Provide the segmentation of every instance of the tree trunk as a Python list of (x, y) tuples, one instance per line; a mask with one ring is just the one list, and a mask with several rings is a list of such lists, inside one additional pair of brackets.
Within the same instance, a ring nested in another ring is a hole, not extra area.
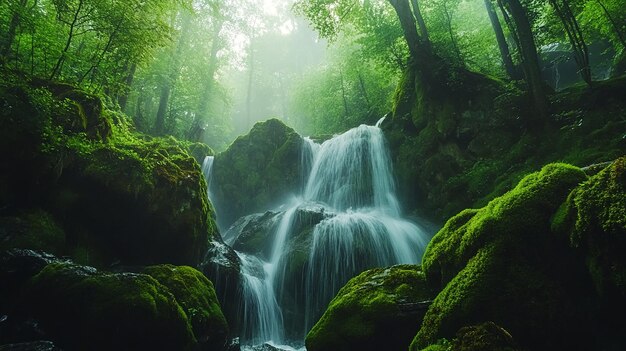
[(503, 62), (504, 67), (509, 77), (514, 80), (519, 80), (520, 78), (519, 73), (513, 62), (503, 30), (495, 10), (490, 0), (484, 0), (486, 10), (488, 14), (497, 42), (498, 46)]
[(358, 75), (359, 85), (363, 96), (365, 100), (367, 105), (368, 111), (370, 111), (372, 107), (365, 85), (363, 77), (360, 71), (359, 70)]
[(53, 80), (56, 76), (60, 74), (64, 62), (72, 40), (74, 36), (74, 31), (78, 22), (79, 15), (81, 10), (84, 3), (84, 0), (79, 0), (77, 8), (74, 14), (73, 19), (70, 25), (70, 29), (66, 43), (61, 55), (58, 59), (52, 72), (48, 80)]
[(165, 119), (170, 96), (171, 89), (178, 77), (179, 73), (179, 62), (183, 47), (187, 39), (190, 25), (191, 19), (189, 14), (182, 14), (183, 21), (180, 36), (172, 56), (172, 66), (166, 80), (161, 87), (161, 90), (159, 104), (155, 121), (155, 127), (154, 132), (158, 135), (164, 134), (165, 130)]
[(0, 56), (6, 58), (9, 54), (11, 50), (12, 45), (16, 35), (17, 29), (20, 23), (21, 17), (21, 13), (26, 6), (27, 0), (20, 0), (19, 9), (14, 12), (11, 18), (6, 36), (2, 44), (2, 48), (0, 50)]
[(347, 120), (349, 116), (348, 102), (347, 99), (344, 81), (344, 76), (341, 67), (339, 68), (340, 82), (341, 90), (343, 103), (344, 107), (344, 116)]
[(419, 6), (418, 0), (411, 0), (412, 7), (413, 13), (418, 25), (420, 31), (422, 42), (425, 48), (430, 51), (431, 49), (431, 44), (427, 28)]
[(387, 0), (393, 7), (397, 15), (409, 48), (410, 56), (415, 59), (419, 54), (420, 49), (422, 48), (420, 44), (420, 36), (417, 31), (415, 19), (413, 16), (408, 0)]
[(217, 19), (214, 25), (212, 36), (211, 50), (208, 62), (207, 74), (204, 80), (204, 86), (195, 117), (188, 135), (188, 139), (199, 141), (200, 133), (199, 133), (202, 128), (201, 124), (207, 119), (209, 101), (210, 101), (212, 90), (213, 90), (214, 76), (217, 69), (217, 53), (222, 47), (222, 43), (219, 37), (219, 35), (223, 27), (224, 21), (223, 19)]
[(531, 27), (525, 10), (519, 0), (503, 0), (503, 1), (510, 13), (518, 41), (522, 61), (522, 65), (529, 91), (531, 95), (533, 103), (537, 113), (535, 120), (548, 118), (548, 103), (545, 89), (545, 85), (541, 76), (538, 55)]
[(252, 110), (251, 112), (252, 98), (252, 91), (254, 72), (254, 50), (253, 46), (255, 38), (251, 37), (249, 47), (249, 61), (248, 68), (249, 72), (247, 89), (246, 102), (246, 119), (247, 127), (251, 127), (252, 123), (251, 116)]
[(600, 0), (596, 0), (596, 2), (600, 5), (609, 21), (612, 25), (615, 32), (618, 38), (622, 45), (626, 48), (626, 39), (620, 28), (620, 27), (611, 15), (605, 6)]
[(122, 93), (118, 99), (118, 102), (120, 107), (122, 111), (124, 111), (126, 107), (130, 91), (131, 86), (134, 79), (135, 72), (136, 72), (137, 65), (136, 63), (132, 63), (132, 64), (124, 82), (124, 86), (122, 92)]
[(590, 86), (592, 85), (591, 69), (590, 69), (588, 49), (581, 30), (575, 17), (571, 11), (568, 0), (549, 0), (557, 15), (561, 21), (571, 45), (575, 60), (579, 69), (579, 72), (584, 81)]
[(463, 61), (461, 53), (456, 40), (452, 26), (452, 16), (449, 11), (447, 7), (447, 0), (444, 0), (443, 3), (444, 14), (446, 19), (446, 24), (452, 45), (459, 64), (463, 64)]

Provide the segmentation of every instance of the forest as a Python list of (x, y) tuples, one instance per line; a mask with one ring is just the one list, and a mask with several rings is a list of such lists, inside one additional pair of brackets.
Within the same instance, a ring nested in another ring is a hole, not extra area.
[(473, 350), (623, 350), (626, 346), (626, 163), (626, 4), (621, 0), (5, 0), (0, 5), (0, 350), (213, 350), (220, 351), (365, 350), (454, 351)]

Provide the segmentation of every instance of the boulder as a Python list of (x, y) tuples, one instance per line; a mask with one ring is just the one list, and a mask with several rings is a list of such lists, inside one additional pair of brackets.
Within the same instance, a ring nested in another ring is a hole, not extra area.
[(426, 284), (424, 275), (419, 266), (401, 265), (388, 268), (377, 268), (366, 271), (349, 281), (339, 292), (329, 305), (328, 309), (306, 337), (306, 346), (308, 351), (328, 350), (326, 351), (355, 349), (362, 350), (406, 350), (419, 326), (433, 296)]
[(149, 275), (129, 273), (120, 273), (116, 274), (100, 272), (91, 267), (77, 265), (70, 263), (51, 263), (32, 279), (22, 302), (24, 306), (40, 324), (53, 341), (65, 350), (126, 350), (149, 349), (191, 350), (197, 342), (186, 314), (170, 291)]
[(228, 326), (220, 307), (212, 282), (196, 269), (186, 266), (158, 265), (144, 268), (144, 273), (149, 275), (168, 288), (184, 311), (191, 324), (194, 334), (199, 345), (199, 350), (220, 350), (227, 344)]
[(216, 206), (220, 215), (220, 228), (227, 228), (239, 218), (245, 215), (266, 210), (279, 203), (300, 187), (303, 181), (300, 164), (303, 140), (296, 132), (277, 119), (272, 119), (257, 123), (248, 134), (238, 138), (229, 146), (227, 150), (217, 155), (214, 160), (211, 189)]
[(511, 332), (522, 347), (530, 349), (562, 349), (587, 347), (595, 340), (586, 332), (590, 308), (587, 300), (590, 289), (582, 264), (572, 250), (551, 232), (551, 218), (571, 191), (588, 178), (581, 169), (565, 164), (549, 164), (539, 172), (528, 175), (514, 189), (480, 209), (465, 210), (449, 220), (428, 245), (423, 258), (423, 267), (429, 287), (439, 292), (425, 316), (420, 329), (411, 344), (410, 350), (421, 350), (443, 338), (451, 339), (459, 329), (465, 326), (491, 321)]
[(48, 250), (59, 254), (70, 255), (78, 262), (103, 267), (116, 263), (135, 265), (166, 263), (197, 265), (203, 257), (208, 241), (217, 231), (211, 205), (208, 200), (206, 185), (199, 166), (178, 141), (172, 138), (152, 138), (134, 133), (127, 117), (104, 108), (100, 97), (86, 93), (69, 85), (23, 79), (9, 75), (0, 85), (0, 141), (0, 209), (4, 218), (0, 221), (0, 234), (3, 238), (2, 248), (16, 247)]

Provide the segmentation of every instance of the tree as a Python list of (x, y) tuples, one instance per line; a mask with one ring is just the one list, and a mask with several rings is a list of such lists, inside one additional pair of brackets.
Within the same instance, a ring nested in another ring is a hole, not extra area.
[(513, 62), (512, 58), (501, 24), (491, 0), (484, 0), (485, 7), (489, 17), (497, 42), (499, 51), (506, 71), (509, 77), (515, 80), (519, 79), (519, 74), (517, 69)]
[(579, 72), (584, 81), (591, 87), (592, 82), (591, 71), (589, 60), (589, 52), (581, 30), (577, 21), (572, 11), (568, 0), (549, 0), (557, 15), (561, 21), (564, 29), (572, 47), (574, 58), (579, 68)]
[[(538, 54), (531, 26), (525, 9), (519, 0), (498, 0), (501, 8), (516, 42), (521, 58), (522, 66), (526, 81), (538, 118), (545, 118), (548, 114), (548, 104), (545, 84), (541, 76), (541, 72), (539, 64)], [(509, 16), (513, 20), (508, 20)]]

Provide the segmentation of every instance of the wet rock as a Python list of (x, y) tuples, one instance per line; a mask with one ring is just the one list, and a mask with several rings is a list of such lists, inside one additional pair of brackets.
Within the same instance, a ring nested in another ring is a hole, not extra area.
[(303, 140), (296, 132), (277, 119), (272, 119), (255, 124), (250, 133), (235, 140), (227, 150), (217, 155), (214, 162), (211, 187), (214, 200), (220, 214), (219, 220), (221, 228), (228, 227), (239, 218), (246, 215), (267, 209), (278, 203), (300, 187), (303, 179), (301, 172), (300, 162)]
[(366, 271), (348, 282), (331, 302), (327, 310), (306, 337), (306, 346), (309, 351), (358, 349), (359, 350), (405, 350), (408, 346), (430, 304), (433, 293), (427, 288), (424, 274), (418, 266), (401, 265), (388, 268), (379, 268)]
[(53, 342), (47, 341), (36, 341), (32, 342), (20, 343), (4, 345), (0, 345), (0, 351), (61, 351), (63, 350), (55, 346)]

